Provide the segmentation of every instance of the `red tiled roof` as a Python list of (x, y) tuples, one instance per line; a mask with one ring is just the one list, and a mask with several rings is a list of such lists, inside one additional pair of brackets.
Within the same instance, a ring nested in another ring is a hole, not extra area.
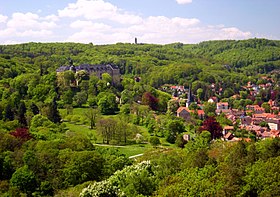
[(226, 126), (225, 125), (224, 130), (233, 130), (235, 128), (232, 126)]
[(269, 119), (276, 118), (276, 115), (274, 114), (268, 114), (266, 118), (271, 118)]
[(223, 137), (226, 139), (228, 139), (232, 134), (233, 133), (229, 132)]
[(254, 114), (253, 117), (258, 118), (266, 118), (270, 115), (272, 114), (269, 113), (263, 113), (259, 114)]
[(228, 102), (220, 102), (218, 103), (216, 104), (218, 105), (228, 105)]
[(205, 115), (205, 114), (204, 110), (197, 110), (198, 115)]
[(184, 110), (188, 111), (189, 113), (189, 109), (186, 107), (180, 107), (177, 109), (177, 113), (179, 113), (183, 111)]

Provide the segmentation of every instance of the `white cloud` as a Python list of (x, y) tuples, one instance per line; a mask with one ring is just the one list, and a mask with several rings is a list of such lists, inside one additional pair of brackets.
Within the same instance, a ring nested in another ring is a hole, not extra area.
[(84, 29), (88, 27), (93, 25), (94, 24), (90, 21), (84, 21), (79, 20), (75, 21), (72, 23), (70, 25), (71, 28), (82, 29)]
[(0, 14), (0, 23), (5, 23), (8, 18), (8, 17)]
[[(0, 30), (0, 37), (3, 38), (5, 38), (6, 40), (6, 38), (11, 36), (15, 34), (16, 32), (14, 29), (10, 28), (5, 28), (7, 29)], [(0, 40), (3, 41), (1, 39)]]
[(44, 20), (49, 21), (55, 22), (59, 21), (59, 17), (53, 14), (51, 15), (49, 15), (43, 18)]
[(91, 42), (101, 44), (121, 42), (128, 42), (132, 41), (135, 36), (142, 38), (142, 42), (152, 42), (159, 43), (176, 42), (179, 33), (183, 34), (186, 32), (182, 29), (188, 30), (187, 29), (200, 23), (200, 21), (194, 18), (190, 19), (181, 18), (177, 17), (173, 18), (169, 18), (164, 16), (153, 16), (145, 19), (142, 19), (142, 23), (134, 25), (123, 26), (119, 26), (115, 27), (102, 23), (94, 23), (91, 21), (85, 21), (77, 20), (70, 24), (71, 28), (79, 30), (67, 39), (67, 41), (80, 42)]
[(225, 33), (225, 38), (228, 39), (237, 39), (248, 38), (252, 36), (253, 35), (249, 32), (244, 32), (235, 27), (230, 27), (232, 28), (222, 28), (221, 31)]
[(67, 41), (89, 43), (87, 42), (92, 42), (96, 44), (104, 44), (120, 42), (133, 42), (134, 37), (138, 38), (139, 42), (150, 43), (156, 43), (163, 44), (175, 42), (194, 43), (206, 40), (237, 39), (245, 39), (253, 36), (250, 32), (244, 32), (236, 28), (227, 28), (222, 25), (212, 26), (203, 26), (198, 19), (194, 18), (189, 19), (176, 17), (174, 18), (170, 18), (163, 16), (152, 16), (147, 18), (143, 18), (141, 23), (133, 25), (121, 26), (111, 26), (105, 23), (95, 23), (89, 20), (85, 21), (78, 20), (71, 23), (70, 27), (75, 29), (75, 33), (68, 37)]
[(95, 44), (108, 44), (120, 42), (133, 42), (136, 36), (139, 42), (164, 44), (173, 42), (194, 43), (200, 42), (205, 40), (234, 39), (244, 39), (253, 37), (252, 33), (238, 29), (237, 27), (227, 27), (223, 25), (206, 25), (197, 18), (190, 18), (158, 16), (141, 17), (139, 14), (133, 14), (121, 9), (110, 3), (100, 0), (77, 0), (76, 3), (70, 3), (63, 9), (57, 11), (57, 15), (41, 16), (41, 13), (14, 13), (10, 18), (0, 15), (0, 43), (4, 43), (8, 42), (15, 43), (35, 41), (66, 41), (87, 43), (91, 42)]
[(12, 19), (7, 22), (7, 27), (10, 28), (21, 30), (32, 29), (41, 29), (39, 30), (46, 29), (51, 29), (56, 27), (56, 24), (52, 21), (48, 22), (41, 18), (36, 14), (30, 13), (15, 13), (12, 15)]
[(51, 37), (53, 35), (53, 31), (52, 30), (57, 27), (57, 25), (54, 21), (56, 20), (54, 16), (41, 17), (37, 14), (31, 13), (30, 12), (26, 13), (22, 13), (16, 12), (18, 13), (13, 13), (11, 18), (10, 19), (6, 21), (5, 25), (0, 29), (0, 43), (5, 43), (9, 42), (11, 43), (26, 42), (38, 40), (38, 41), (42, 40), (42, 41), (47, 39)]
[(77, 20), (70, 24), (70, 27), (76, 29), (80, 29), (84, 31), (87, 31), (90, 35), (90, 32), (106, 32), (111, 30), (111, 27), (108, 25), (101, 23), (94, 23), (90, 21), (85, 21)]
[(187, 4), (192, 3), (192, 0), (177, 0), (175, 1), (179, 4)]
[(61, 10), (58, 11), (59, 16), (62, 17), (73, 17), (71, 18), (79, 17), (83, 17), (88, 20), (103, 19), (109, 20), (123, 24), (135, 24), (141, 22), (141, 17), (123, 11), (112, 4), (104, 1), (102, 0), (77, 0), (77, 2), (68, 4), (68, 5), (65, 9)]
[(25, 37), (29, 36), (27, 37), (38, 38), (43, 38), (49, 36), (51, 36), (53, 32), (48, 30), (37, 30), (39, 31), (31, 30), (25, 30), (27, 31), (19, 32), (18, 31), (17, 36), (21, 37)]
[(82, 39), (84, 43), (94, 42), (92, 43), (97, 44), (104, 44), (120, 42), (127, 42), (131, 41), (134, 37), (129, 33), (122, 32), (110, 33), (108, 32), (106, 33), (81, 31), (76, 33), (75, 33), (69, 37), (66, 41), (71, 42), (81, 42)]

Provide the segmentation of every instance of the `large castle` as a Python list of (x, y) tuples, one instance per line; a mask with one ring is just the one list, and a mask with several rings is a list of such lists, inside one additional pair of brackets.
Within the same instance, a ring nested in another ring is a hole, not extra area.
[(101, 79), (102, 79), (102, 74), (104, 73), (108, 73), (112, 77), (112, 81), (115, 85), (120, 83), (120, 71), (118, 67), (110, 64), (102, 65), (98, 65), (82, 64), (78, 66), (74, 66), (72, 62), (71, 61), (69, 66), (62, 66), (57, 69), (56, 72), (62, 72), (70, 70), (71, 71), (75, 73), (79, 71), (83, 70), (89, 73), (90, 74), (95, 73), (98, 78)]

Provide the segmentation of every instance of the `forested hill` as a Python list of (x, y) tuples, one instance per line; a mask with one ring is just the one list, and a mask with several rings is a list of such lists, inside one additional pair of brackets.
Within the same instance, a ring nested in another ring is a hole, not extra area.
[(217, 81), (227, 72), (239, 72), (239, 77), (259, 74), (268, 73), (276, 69), (280, 66), (280, 41), (276, 41), (263, 39), (251, 39), (239, 41), (228, 40), (222, 41), (209, 41), (191, 45), (189, 44), (175, 43), (166, 45), (144, 44), (126, 44), (120, 43), (112, 45), (101, 45), (70, 43), (31, 43), (11, 45), (0, 45), (0, 79), (7, 78), (12, 78), (24, 73), (36, 73), (46, 74), (55, 71), (59, 66), (67, 64), (69, 58), (73, 59), (75, 66), (83, 63), (96, 64), (112, 63), (120, 67), (121, 74), (132, 75), (143, 75), (147, 83), (154, 86), (159, 86), (165, 83), (177, 83), (182, 84), (187, 81), (194, 81), (201, 78), (208, 83), (212, 81), (203, 77), (204, 71), (209, 75), (213, 75), (211, 78)]
[[(254, 104), (259, 114), (260, 109), (266, 113), (262, 116), (265, 121), (256, 120), (261, 128), (261, 137), (276, 136), (276, 132), (267, 132), (270, 125), (265, 120), (271, 117), (279, 117), (270, 123), (279, 122), (280, 84), (280, 41), (273, 41), (262, 39), (251, 39), (240, 41), (213, 41), (191, 44), (176, 43), (165, 45), (120, 43), (112, 45), (101, 45), (70, 43), (31, 43), (11, 45), (0, 45), (0, 196), (100, 196), (280, 196), (279, 175), (280, 147), (280, 138), (260, 140), (260, 134), (239, 127), (243, 118), (253, 122), (254, 113), (249, 107), (244, 118), (245, 106)], [(113, 64), (119, 67), (121, 72), (121, 82), (118, 74), (100, 73), (94, 74), (73, 68), (69, 71), (55, 73), (56, 69), (63, 65), (69, 65), (70, 58), (75, 66), (82, 64)], [(233, 108), (239, 115), (227, 117), (224, 113), (216, 114), (216, 104), (207, 102), (209, 97), (227, 104), (227, 108)], [(233, 130), (230, 136), (242, 140), (236, 143), (217, 139), (222, 136), (222, 126), (230, 126)], [(176, 116), (182, 108), (188, 116), (187, 120)], [(186, 109), (186, 99), (196, 101)], [(178, 96), (176, 101), (171, 96)], [(200, 110), (201, 103), (204, 111)]]
[(195, 52), (194, 53), (198, 55), (205, 56), (218, 60), (226, 62), (231, 65), (235, 67), (245, 67), (251, 65), (259, 64), (264, 63), (280, 60), (280, 55), (279, 57), (280, 51), (279, 49), (280, 45), (280, 41), (275, 41), (263, 39), (248, 39), (250, 40), (236, 41), (213, 41), (203, 42), (197, 45), (193, 48)]

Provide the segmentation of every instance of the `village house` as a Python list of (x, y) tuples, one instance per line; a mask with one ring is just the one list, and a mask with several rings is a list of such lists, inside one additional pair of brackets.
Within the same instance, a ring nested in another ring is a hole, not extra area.
[(276, 137), (280, 137), (280, 131), (278, 130), (271, 130), (270, 132), (272, 137), (275, 138)]
[(185, 90), (184, 86), (171, 86), (170, 89), (174, 91), (177, 90), (175, 91), (181, 92), (185, 92)]
[(170, 85), (170, 90), (172, 94), (172, 96), (177, 97), (185, 93), (185, 87), (183, 86), (176, 85), (172, 85), (171, 87)]
[(240, 117), (240, 118), (242, 126), (243, 125), (251, 125), (252, 123), (252, 117), (248, 116), (244, 116)]
[(232, 132), (234, 129), (234, 127), (232, 126), (224, 126), (222, 133), (223, 135), (224, 140), (228, 141), (232, 139), (234, 136), (232, 133)]
[(235, 124), (237, 119), (237, 117), (232, 114), (225, 114), (227, 119), (228, 119), (234, 123), (232, 124)]
[(229, 105), (228, 102), (220, 102), (216, 104), (217, 108), (215, 109), (220, 110), (228, 110), (229, 109)]
[(194, 114), (196, 114), (197, 115), (199, 119), (203, 120), (205, 117), (205, 115), (204, 110), (198, 109), (200, 110), (191, 110), (187, 107), (179, 107), (177, 111), (177, 117), (180, 117), (187, 121), (191, 119), (191, 115)]
[(265, 109), (261, 107), (258, 105), (248, 105), (245, 107), (249, 110), (252, 110), (254, 114), (260, 114), (265, 113)]
[(233, 139), (234, 137), (234, 135), (230, 132), (227, 133), (223, 136), (224, 140), (229, 141)]
[(217, 103), (216, 104), (216, 114), (218, 114), (218, 115), (222, 113), (226, 114), (230, 114), (231, 112), (230, 108), (229, 110), (229, 106), (228, 102), (219, 102)]
[[(280, 136), (280, 114), (266, 113), (264, 108), (257, 105), (247, 105), (244, 110), (230, 108), (228, 102), (218, 102), (217, 97), (209, 97), (208, 102), (216, 104), (216, 114), (218, 115), (222, 113), (227, 117), (227, 119), (231, 120), (233, 124), (239, 123), (238, 127), (252, 133), (255, 133), (258, 138), (262, 139)], [(199, 110), (191, 110), (188, 108), (193, 101), (194, 103), (194, 98), (191, 93), (191, 88), (189, 88), (188, 93), (188, 97), (186, 107), (180, 107), (177, 111), (177, 116), (181, 117), (185, 120), (190, 120), (193, 114), (201, 119), (205, 119), (205, 114), (202, 107), (198, 104), (200, 108)], [(252, 140), (249, 138), (238, 138), (234, 136), (234, 126), (225, 126), (223, 129), (223, 139), (230, 142), (243, 140), (248, 141)], [(270, 87), (271, 84), (268, 83), (259, 85), (252, 84), (250, 82), (243, 88), (253, 93), (250, 95), (257, 95), (260, 89)], [(268, 103), (271, 107), (271, 111), (275, 112), (279, 111), (279, 107), (278, 107), (276, 102), (272, 100), (269, 100)], [(236, 98), (240, 98), (239, 94), (232, 96)], [(180, 86), (173, 86), (174, 89), (176, 89)], [(266, 122), (266, 127), (261, 127), (265, 125)]]
[(190, 120), (191, 116), (189, 109), (186, 107), (179, 107), (177, 111), (177, 117), (180, 117), (187, 121)]
[(271, 130), (280, 130), (280, 119), (278, 118), (269, 118), (265, 121), (267, 122), (270, 129)]
[(232, 126), (224, 126), (223, 131), (223, 135), (227, 134), (229, 131), (233, 131), (234, 129), (234, 127)]
[[(197, 114), (199, 118), (199, 119), (203, 120), (205, 118), (205, 114), (204, 110), (197, 110)], [(195, 113), (195, 111), (192, 112)]]

